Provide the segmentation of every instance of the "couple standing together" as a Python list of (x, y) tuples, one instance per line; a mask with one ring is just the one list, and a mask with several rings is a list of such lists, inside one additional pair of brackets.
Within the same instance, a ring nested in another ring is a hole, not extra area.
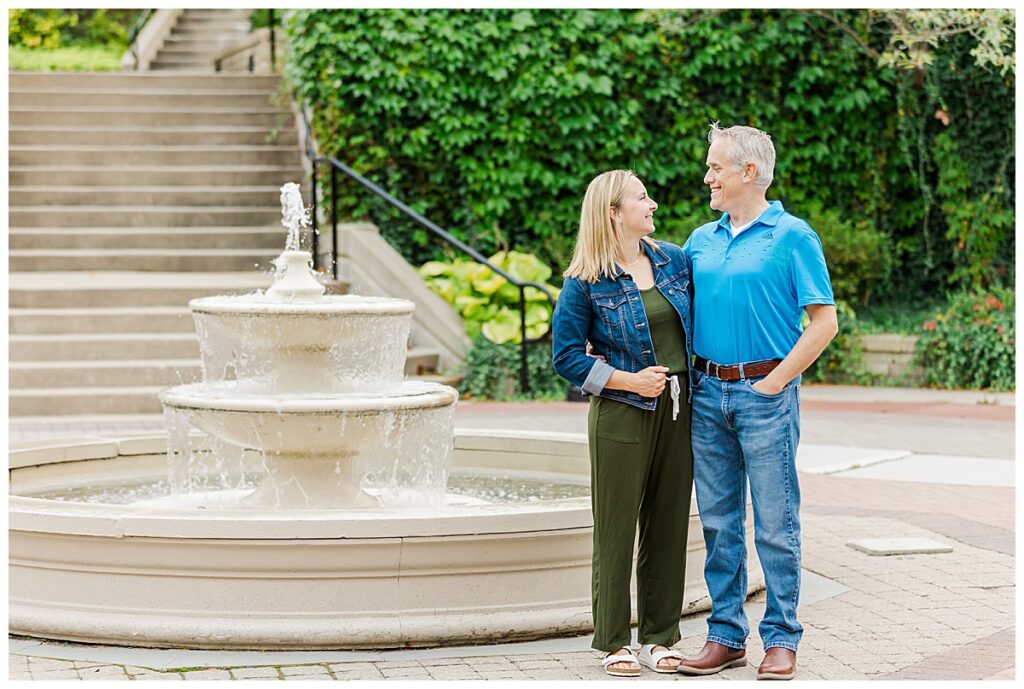
[[(800, 496), (795, 464), (799, 433), (799, 376), (820, 354), (838, 330), (834, 300), (820, 240), (807, 223), (786, 212), (779, 201), (766, 201), (776, 159), (769, 135), (750, 127), (711, 125), (705, 182), (711, 189), (710, 206), (723, 217), (696, 229), (683, 247), (650, 239), (656, 205), (637, 176), (623, 169), (602, 173), (590, 183), (583, 201), (578, 239), (553, 318), (555, 371), (591, 395), (588, 428), (594, 525), (593, 586), (594, 648), (608, 653), (602, 663), (609, 675), (638, 676), (642, 664), (658, 672), (707, 675), (744, 663), (749, 626), (743, 607), (747, 591), (745, 522), (748, 480), (753, 504), (756, 546), (767, 585), (766, 611), (758, 629), (766, 652), (757, 679), (792, 679), (802, 628), (796, 616), (800, 583)], [(694, 484), (706, 548), (704, 574), (712, 602), (706, 644), (696, 657), (685, 658), (671, 647), (681, 639), (678, 625), (682, 604), (691, 488)], [(631, 649), (629, 582), (638, 523), (637, 594), (639, 657)], [(811, 325), (800, 327), (805, 310)]]

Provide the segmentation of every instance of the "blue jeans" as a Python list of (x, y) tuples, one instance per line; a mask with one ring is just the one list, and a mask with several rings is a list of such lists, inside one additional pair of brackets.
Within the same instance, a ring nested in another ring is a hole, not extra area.
[(745, 648), (749, 625), (743, 607), (747, 589), (747, 558), (744, 528), (748, 479), (753, 504), (755, 543), (767, 586), (766, 611), (758, 629), (764, 648), (781, 647), (796, 651), (804, 629), (797, 619), (801, 564), (799, 506), (800, 495), (795, 463), (799, 434), (799, 384), (795, 380), (776, 396), (762, 394), (751, 388), (758, 378), (727, 383), (693, 370), (692, 441), (696, 494), (706, 547), (705, 578), (712, 602), (707, 639), (732, 648)]

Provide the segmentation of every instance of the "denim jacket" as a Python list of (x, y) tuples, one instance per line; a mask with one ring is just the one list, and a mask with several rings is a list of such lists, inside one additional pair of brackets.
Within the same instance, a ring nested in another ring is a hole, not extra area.
[[(585, 393), (619, 401), (647, 410), (655, 409), (657, 400), (630, 391), (606, 389), (606, 385), (615, 369), (636, 373), (657, 363), (639, 288), (630, 276), (617, 266), (613, 277), (604, 276), (593, 284), (574, 278), (566, 278), (553, 315), (553, 365), (557, 373), (582, 389)], [(641, 243), (651, 262), (656, 287), (675, 307), (685, 331), (687, 362), (692, 362), (692, 294), (691, 265), (681, 248), (671, 243), (658, 241), (655, 249), (645, 242)], [(592, 343), (593, 351), (607, 358), (607, 363), (586, 354), (586, 341)]]

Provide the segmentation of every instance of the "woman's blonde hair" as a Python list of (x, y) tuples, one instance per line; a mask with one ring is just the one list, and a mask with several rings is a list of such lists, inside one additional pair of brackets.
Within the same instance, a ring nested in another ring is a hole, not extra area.
[[(578, 236), (570, 265), (562, 276), (576, 278), (593, 284), (603, 277), (615, 275), (617, 254), (621, 225), (613, 220), (608, 210), (619, 207), (629, 180), (636, 176), (629, 170), (611, 170), (598, 175), (588, 185), (582, 204)], [(644, 238), (652, 246), (651, 240)]]

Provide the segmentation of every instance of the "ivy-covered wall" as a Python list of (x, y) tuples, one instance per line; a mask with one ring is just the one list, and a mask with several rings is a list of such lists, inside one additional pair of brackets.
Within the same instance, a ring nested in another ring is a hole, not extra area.
[[(694, 227), (713, 218), (702, 182), (708, 123), (747, 124), (768, 130), (776, 143), (778, 162), (771, 195), (818, 229), (836, 273), (838, 296), (862, 302), (872, 297), (930, 295), (953, 282), (984, 284), (1013, 281), (1014, 75), (976, 66), (967, 39), (947, 41), (925, 74), (880, 67), (871, 51), (884, 49), (890, 37), (861, 10), (824, 14), (798, 10), (671, 13), (628, 10), (306, 10), (289, 13), (290, 81), (315, 110), (314, 130), (325, 153), (339, 157), (486, 254), (508, 246), (537, 253), (560, 273), (571, 253), (584, 186), (599, 172), (621, 166), (635, 170), (658, 202), (658, 237), (682, 242)], [(423, 233), (354, 186), (343, 186), (340, 215), (374, 220), (396, 247), (417, 264), (439, 254)]]

